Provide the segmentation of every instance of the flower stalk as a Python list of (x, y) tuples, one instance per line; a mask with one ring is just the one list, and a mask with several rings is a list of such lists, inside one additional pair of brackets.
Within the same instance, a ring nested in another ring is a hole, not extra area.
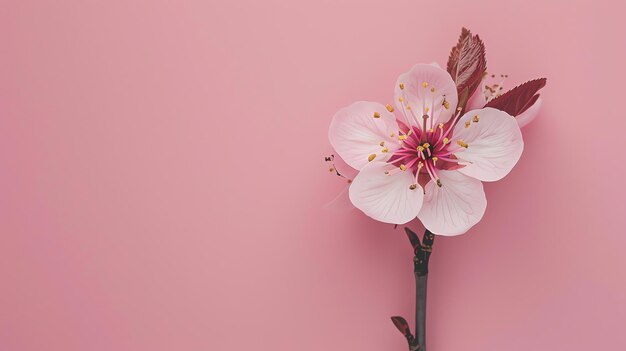
[(410, 332), (410, 327), (404, 318), (396, 316), (391, 318), (394, 324), (407, 340), (410, 351), (426, 351), (426, 317), (427, 295), (428, 266), (435, 235), (428, 230), (425, 231), (421, 243), (417, 234), (405, 226), (405, 230), (414, 250), (414, 273), (416, 284), (415, 326), (414, 334)]
[[(426, 229), (423, 237), (421, 245), (414, 249), (415, 254), (414, 259), (414, 272), (416, 284), (416, 296), (415, 319), (415, 335), (417, 343), (420, 345), (419, 351), (426, 351), (426, 313), (427, 291), (428, 267), (430, 256), (432, 252), (432, 246), (434, 242), (435, 235)], [(406, 228), (407, 234), (411, 229)]]

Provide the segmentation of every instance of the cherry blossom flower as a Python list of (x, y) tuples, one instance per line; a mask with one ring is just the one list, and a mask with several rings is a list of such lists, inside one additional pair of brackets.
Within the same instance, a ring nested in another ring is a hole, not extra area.
[(338, 111), (334, 116), (329, 129), (330, 143), (341, 158), (351, 167), (359, 171), (349, 186), (349, 198), (354, 206), (373, 219), (387, 223), (404, 224), (418, 217), (427, 229), (436, 234), (445, 235), (461, 235), (482, 219), (487, 203), (482, 183), (499, 180), (508, 174), (520, 158), (523, 148), (522, 135), (516, 119), (505, 112), (492, 108), (476, 109), (461, 115), (458, 103), (457, 88), (450, 74), (436, 65), (419, 64), (399, 77), (395, 89), (395, 107), (373, 102), (360, 101)]

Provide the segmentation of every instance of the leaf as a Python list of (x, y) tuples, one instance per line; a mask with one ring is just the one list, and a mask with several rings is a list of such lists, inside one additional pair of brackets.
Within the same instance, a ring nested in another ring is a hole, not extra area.
[(461, 34), (457, 43), (452, 49), (447, 63), (447, 70), (452, 76), (452, 72), (456, 70), (456, 66), (459, 60), (459, 55), (462, 48), (467, 38), (471, 36), (471, 32), (466, 28), (463, 27)]
[(391, 317), (392, 321), (396, 327), (404, 336), (408, 338), (410, 337), (412, 339), (413, 337), (408, 324), (406, 320), (402, 317), (398, 316)]
[(512, 116), (516, 116), (522, 113), (532, 106), (540, 96), (537, 92), (547, 84), (547, 78), (541, 78), (526, 82), (516, 87), (497, 97), (486, 104), (485, 107), (490, 107), (498, 109), (507, 113)]
[[(447, 69), (457, 86), (457, 92), (460, 95), (466, 87), (468, 90), (468, 97), (472, 96), (474, 92), (479, 85), (486, 70), (486, 61), (484, 44), (478, 35), (472, 35), (468, 29), (463, 28), (457, 44), (452, 49), (447, 64)], [(459, 107), (465, 109), (464, 105), (459, 104)]]
[(417, 252), (417, 251), (421, 245), (419, 238), (417, 234), (407, 227), (404, 227), (405, 231), (415, 252)]

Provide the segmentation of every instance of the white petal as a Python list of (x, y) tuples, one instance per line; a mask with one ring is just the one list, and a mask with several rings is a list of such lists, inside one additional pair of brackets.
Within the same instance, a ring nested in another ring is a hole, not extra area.
[(460, 140), (468, 144), (467, 148), (459, 147), (459, 151), (454, 154), (466, 166), (459, 169), (460, 172), (483, 181), (496, 181), (507, 175), (518, 161), (523, 151), (523, 141), (520, 129), (515, 118), (502, 111), (492, 108), (485, 108), (467, 112), (458, 122), (453, 132), (452, 140), (453, 144)]
[(482, 219), (487, 204), (486, 199), (481, 181), (467, 176), (457, 171), (447, 171), (441, 170), (437, 172), (443, 186), (438, 186), (432, 180), (426, 185), (424, 203), (418, 216), (426, 228), (436, 234), (447, 236), (461, 235)]
[[(399, 128), (394, 115), (387, 111), (386, 107), (381, 104), (373, 102), (359, 101), (338, 111), (334, 116), (329, 127), (329, 137), (330, 143), (344, 161), (352, 167), (359, 170), (368, 164), (370, 155), (376, 155), (376, 160), (387, 160), (399, 145), (397, 138)], [(384, 142), (388, 152), (381, 152), (383, 148), (379, 143)], [(374, 118), (375, 112), (380, 118)], [(393, 132), (396, 137), (390, 137)]]
[[(371, 218), (383, 222), (397, 224), (404, 224), (414, 219), (420, 210), (424, 194), (422, 187), (415, 183), (415, 178), (411, 171), (402, 171), (395, 167), (384, 162), (372, 162), (362, 169), (351, 184), (349, 191), (350, 199), (355, 206)], [(410, 189), (412, 185), (416, 185), (414, 189)], [(389, 170), (389, 175), (384, 173)]]
[[(397, 108), (405, 111), (411, 120), (411, 124), (421, 126), (422, 124), (422, 116), (426, 114), (430, 116), (427, 127), (430, 128), (431, 122), (434, 127), (439, 123), (445, 123), (451, 118), (457, 105), (458, 100), (456, 86), (448, 72), (435, 65), (429, 64), (417, 64), (410, 71), (400, 75), (395, 86), (395, 99)], [(444, 97), (448, 107), (443, 106)], [(399, 88), (401, 83), (405, 89)], [(410, 110), (405, 109), (406, 106), (410, 106)], [(417, 120), (413, 119), (413, 113)], [(403, 102), (398, 101), (401, 97)]]
[(483, 108), (487, 102), (483, 91), (483, 87), (485, 79), (484, 77), (483, 77), (479, 86), (468, 100), (466, 107), (466, 111)]
[(527, 110), (516, 116), (516, 119), (520, 128), (521, 128), (527, 125), (534, 120), (538, 113), (540, 109), (542, 102), (542, 101), (541, 97), (539, 97), (532, 106), (530, 106)]

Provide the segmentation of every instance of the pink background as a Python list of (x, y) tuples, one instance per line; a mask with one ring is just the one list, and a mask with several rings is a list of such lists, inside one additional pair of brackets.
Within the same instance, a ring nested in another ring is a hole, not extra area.
[(490, 72), (510, 74), (509, 86), (535, 77), (548, 76), (542, 115), (524, 131), (526, 149), (519, 164), (504, 181), (486, 185), (489, 204), (485, 218), (466, 236), (437, 239), (431, 265), (428, 324), (429, 351), (626, 350), (626, 303), (624, 147), (624, 7), (620, 1), (278, 1), (71, 1), (2, 1), (0, 13), (0, 350), (405, 350), (405, 341), (387, 318), (397, 314), (411, 317), (413, 306), (412, 253), (402, 231), (375, 222), (358, 212), (331, 212), (322, 208), (345, 183), (330, 175), (322, 158), (330, 152), (326, 131), (332, 115), (339, 108), (359, 99), (389, 102), (396, 77), (417, 62), (444, 62), (463, 25), (469, 27), (486, 41)]

